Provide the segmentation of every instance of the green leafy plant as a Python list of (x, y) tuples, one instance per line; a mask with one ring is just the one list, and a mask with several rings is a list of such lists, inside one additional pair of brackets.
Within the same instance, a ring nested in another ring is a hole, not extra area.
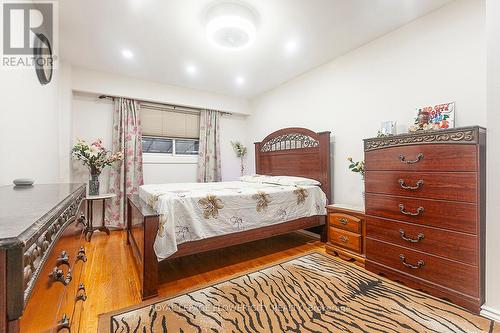
[(348, 157), (347, 159), (350, 163), (349, 167), (348, 167), (352, 172), (359, 173), (364, 179), (365, 171), (365, 165), (364, 161), (356, 161), (358, 162), (353, 161), (352, 157)]
[(230, 142), (235, 152), (237, 157), (240, 158), (241, 168), (241, 174), (243, 177), (245, 168), (244, 163), (244, 157), (245, 157), (247, 153), (247, 149), (243, 144), (238, 141), (232, 141)]

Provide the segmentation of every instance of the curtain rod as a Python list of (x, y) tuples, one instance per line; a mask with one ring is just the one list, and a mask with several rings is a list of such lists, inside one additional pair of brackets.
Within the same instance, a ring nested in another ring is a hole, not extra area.
[[(162, 110), (183, 113), (199, 114), (203, 109), (175, 105), (171, 104), (162, 103), (145, 101), (141, 100), (137, 100), (144, 108), (164, 111)], [(97, 98), (102, 99), (109, 99), (113, 100), (118, 97), (116, 96), (105, 95), (101, 95)], [(232, 115), (232, 113), (221, 111), (217, 111), (224, 115)]]

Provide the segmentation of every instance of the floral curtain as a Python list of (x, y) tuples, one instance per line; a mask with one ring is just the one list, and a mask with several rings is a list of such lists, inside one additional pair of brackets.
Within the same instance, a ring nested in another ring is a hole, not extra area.
[(220, 121), (221, 113), (214, 110), (202, 110), (200, 116), (200, 127), (199, 148), (198, 171), (198, 182), (217, 182), (221, 181), (221, 171), (220, 148)]
[(109, 191), (118, 195), (111, 200), (108, 200), (106, 208), (108, 220), (108, 224), (113, 227), (123, 228), (125, 225), (125, 216), (126, 198), (127, 194), (137, 193), (139, 186), (143, 185), (142, 154), (142, 137), (140, 121), (140, 106), (138, 102), (133, 100), (122, 98), (116, 98), (114, 104), (113, 121), (112, 150), (115, 152), (122, 152), (123, 156), (123, 163), (117, 164), (113, 167), (110, 173), (109, 184)]

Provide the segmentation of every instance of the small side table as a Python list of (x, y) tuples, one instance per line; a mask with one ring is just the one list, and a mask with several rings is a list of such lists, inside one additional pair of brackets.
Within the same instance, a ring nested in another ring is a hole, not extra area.
[(364, 267), (365, 257), (365, 215), (364, 208), (352, 207), (338, 204), (327, 206), (328, 216), (327, 220), (328, 230), (328, 241), (326, 245), (326, 252), (336, 255), (342, 259), (350, 261), (354, 261), (357, 265)]
[[(116, 196), (116, 194), (110, 193), (109, 194), (93, 195), (86, 195), (87, 213), (87, 224), (84, 233), (85, 239), (90, 243), (92, 236), (95, 231), (105, 232), (108, 236), (110, 233), (109, 229), (105, 225), (105, 201), (112, 198)], [(93, 224), (93, 203), (96, 201), (102, 201), (102, 225), (94, 227)]]

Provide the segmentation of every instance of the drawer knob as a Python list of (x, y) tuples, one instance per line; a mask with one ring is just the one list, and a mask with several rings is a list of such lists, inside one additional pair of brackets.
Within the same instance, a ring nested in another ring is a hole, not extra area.
[(348, 220), (347, 219), (342, 217), (343, 218), (338, 218), (338, 220), (341, 224), (346, 225), (348, 224)]
[(69, 268), (70, 266), (69, 261), (69, 257), (67, 252), (66, 251), (62, 251), (58, 258), (56, 260), (56, 266), (58, 267), (62, 265), (67, 265)]
[(402, 162), (400, 163), (412, 164), (419, 163), (417, 162), (421, 161), (424, 157), (423, 153), (418, 153), (415, 160), (406, 160), (406, 157), (402, 154), (399, 155), (399, 160)]
[(87, 260), (86, 254), (85, 250), (83, 246), (81, 246), (77, 254), (76, 261), (77, 262), (81, 260), (82, 262), (86, 262)]
[(411, 269), (418, 269), (422, 268), (425, 264), (426, 263), (422, 260), (419, 260), (417, 263), (417, 265), (414, 265), (406, 262), (406, 259), (404, 255), (402, 254), (400, 254), (400, 259), (404, 266), (405, 266)]
[(402, 229), (400, 229), (399, 232), (402, 239), (408, 242), (415, 243), (417, 243), (423, 240), (424, 239), (424, 235), (425, 234), (421, 233), (418, 234), (416, 239), (414, 239), (405, 235), (405, 231)]
[(418, 207), (416, 211), (417, 212), (410, 212), (406, 211), (405, 206), (403, 204), (399, 204), (400, 212), (405, 215), (412, 216), (417, 216), (424, 212), (424, 208), (422, 207)]
[(63, 314), (63, 317), (58, 321), (57, 326), (57, 332), (61, 331), (62, 330), (70, 330), (70, 322), (69, 317), (65, 314)]
[(66, 286), (70, 283), (72, 279), (72, 275), (71, 270), (68, 270), (68, 273), (65, 275), (62, 269), (58, 268), (59, 267), (54, 267), (53, 271), (49, 274), (50, 281), (53, 282), (59, 282)]
[(401, 187), (402, 188), (406, 190), (416, 190), (423, 186), (424, 182), (422, 179), (418, 180), (415, 186), (406, 185), (403, 179), (399, 179), (398, 181)]
[(349, 239), (347, 236), (343, 235), (342, 234), (339, 238), (339, 240), (345, 243), (346, 243), (350, 240)]
[(78, 288), (76, 297), (75, 298), (75, 303), (79, 301), (81, 301), (85, 302), (87, 299), (86, 291), (85, 287), (83, 283), (81, 283)]

